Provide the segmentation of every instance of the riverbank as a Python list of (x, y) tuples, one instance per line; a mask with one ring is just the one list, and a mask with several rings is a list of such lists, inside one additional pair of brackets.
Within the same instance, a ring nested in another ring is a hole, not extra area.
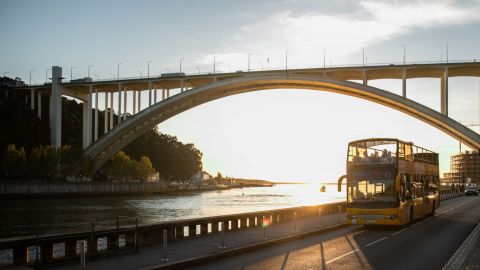
[(31, 182), (7, 183), (0, 183), (0, 199), (31, 198), (43, 198), (47, 197), (70, 198), (105, 196), (145, 195), (152, 194), (170, 194), (222, 190), (226, 190), (235, 188), (252, 187), (272, 187), (274, 184), (260, 183), (248, 183), (244, 182), (236, 184), (222, 185), (206, 185), (162, 182), (136, 183), (78, 183), (61, 182), (55, 183)]

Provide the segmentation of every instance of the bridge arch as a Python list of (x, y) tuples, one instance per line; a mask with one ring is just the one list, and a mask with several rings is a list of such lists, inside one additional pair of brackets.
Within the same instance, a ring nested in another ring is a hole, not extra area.
[(113, 129), (85, 150), (81, 162), (77, 167), (83, 174), (92, 175), (116, 153), (142, 134), (166, 120), (180, 113), (204, 103), (232, 95), (261, 90), (268, 90), (288, 88), (326, 91), (364, 99), (389, 107), (407, 114), (443, 131), (451, 136), (475, 149), (480, 149), (480, 135), (445, 115), (414, 101), (381, 89), (353, 82), (337, 80), (331, 78), (318, 76), (290, 75), (286, 73), (282, 75), (251, 76), (214, 82), (176, 95), (151, 106), (134, 115)]

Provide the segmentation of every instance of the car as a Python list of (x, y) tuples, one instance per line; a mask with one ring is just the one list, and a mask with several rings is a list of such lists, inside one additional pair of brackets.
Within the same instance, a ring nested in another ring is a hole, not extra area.
[(466, 197), (467, 196), (472, 195), (478, 196), (479, 194), (477, 187), (471, 186), (470, 186), (466, 188), (464, 193)]

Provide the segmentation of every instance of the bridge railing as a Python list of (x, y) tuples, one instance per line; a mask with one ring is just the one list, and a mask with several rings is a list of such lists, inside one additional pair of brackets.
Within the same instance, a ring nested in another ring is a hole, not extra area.
[(168, 241), (176, 241), (209, 234), (219, 234), (222, 229), (220, 223), (224, 222), (225, 232), (257, 228), (262, 225), (263, 218), (268, 218), (271, 224), (292, 221), (294, 217), (298, 220), (305, 218), (318, 216), (319, 209), (322, 209), (322, 214), (330, 214), (345, 211), (345, 202), (320, 205), (288, 208), (237, 214), (163, 222), (147, 225), (139, 225), (135, 221), (135, 225), (119, 226), (107, 229), (97, 230), (94, 223), (91, 224), (91, 230), (77, 233), (53, 234), (48, 235), (19, 237), (6, 239), (0, 239), (0, 265), (41, 265), (76, 259), (80, 256), (80, 241), (87, 241), (87, 255), (91, 258), (119, 252), (129, 252), (136, 251), (143, 246), (163, 243), (163, 231), (167, 230)]
[[(364, 64), (360, 63), (356, 64), (326, 64), (320, 63), (312, 65), (296, 66), (288, 66), (287, 70), (299, 69), (326, 68), (342, 68), (365, 67), (384, 66), (386, 67), (394, 65), (417, 65), (440, 64), (449, 64), (472, 63), (480, 63), (480, 59), (474, 59), (456, 60), (441, 61), (435, 60), (427, 61), (429, 60), (420, 61), (398, 62), (388, 62), (368, 63)], [(222, 70), (216, 69), (215, 74), (211, 71), (203, 72), (185, 72), (185, 76), (199, 76), (223, 74), (234, 74), (250, 72), (267, 71), (281, 71), (285, 70), (285, 66), (280, 66), (270, 67), (268, 66), (263, 68), (250, 68), (250, 70), (237, 70), (233, 71), (229, 70)], [(171, 77), (161, 77), (161, 74), (153, 74), (148, 77), (144, 76), (140, 77), (132, 76), (123, 77), (111, 79), (97, 79), (92, 81), (93, 83), (100, 82), (113, 82), (127, 80), (145, 80), (168, 79), (172, 79)], [(25, 85), (28, 86), (37, 87), (47, 85), (44, 83), (36, 83), (38, 84)], [(70, 83), (68, 79), (63, 83)], [(77, 84), (89, 84), (81, 82)], [(174, 80), (182, 77), (175, 77)]]
[[(113, 228), (97, 230), (92, 222), (90, 231), (83, 232), (20, 237), (5, 239), (0, 239), (0, 264), (15, 265), (41, 265), (76, 259), (80, 256), (80, 241), (87, 241), (87, 255), (91, 258), (122, 252), (129, 252), (138, 251), (143, 246), (158, 244), (163, 242), (163, 231), (167, 230), (168, 241), (176, 241), (204, 235), (217, 234), (221, 233), (221, 223), (225, 224), (225, 232), (257, 228), (262, 225), (263, 218), (268, 218), (271, 224), (286, 222), (291, 222), (294, 218), (298, 220), (313, 217), (318, 217), (320, 208), (322, 215), (332, 214), (345, 211), (346, 202), (339, 202), (328, 204), (288, 208), (218, 216), (162, 222), (148, 225), (138, 225), (138, 220), (125, 226), (120, 226), (118, 218)], [(458, 190), (445, 190), (441, 192), (442, 200), (462, 195)]]

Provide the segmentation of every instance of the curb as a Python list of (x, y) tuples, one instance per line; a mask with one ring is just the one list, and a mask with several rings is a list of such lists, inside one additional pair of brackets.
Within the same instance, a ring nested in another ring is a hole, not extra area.
[(303, 238), (323, 232), (328, 231), (339, 229), (347, 226), (346, 222), (340, 224), (334, 225), (311, 230), (293, 235), (285, 236), (261, 242), (249, 244), (248, 245), (232, 248), (206, 255), (203, 255), (195, 257), (176, 261), (159, 265), (152, 266), (140, 269), (144, 270), (169, 269), (178, 269), (184, 267), (190, 266), (194, 264), (204, 263), (209, 262), (214, 260), (244, 253), (251, 251), (286, 242)]
[(473, 230), (467, 238), (449, 260), (446, 265), (441, 269), (443, 270), (457, 270), (462, 269), (462, 266), (473, 249), (480, 235), (480, 223), (477, 223), (476, 227)]

